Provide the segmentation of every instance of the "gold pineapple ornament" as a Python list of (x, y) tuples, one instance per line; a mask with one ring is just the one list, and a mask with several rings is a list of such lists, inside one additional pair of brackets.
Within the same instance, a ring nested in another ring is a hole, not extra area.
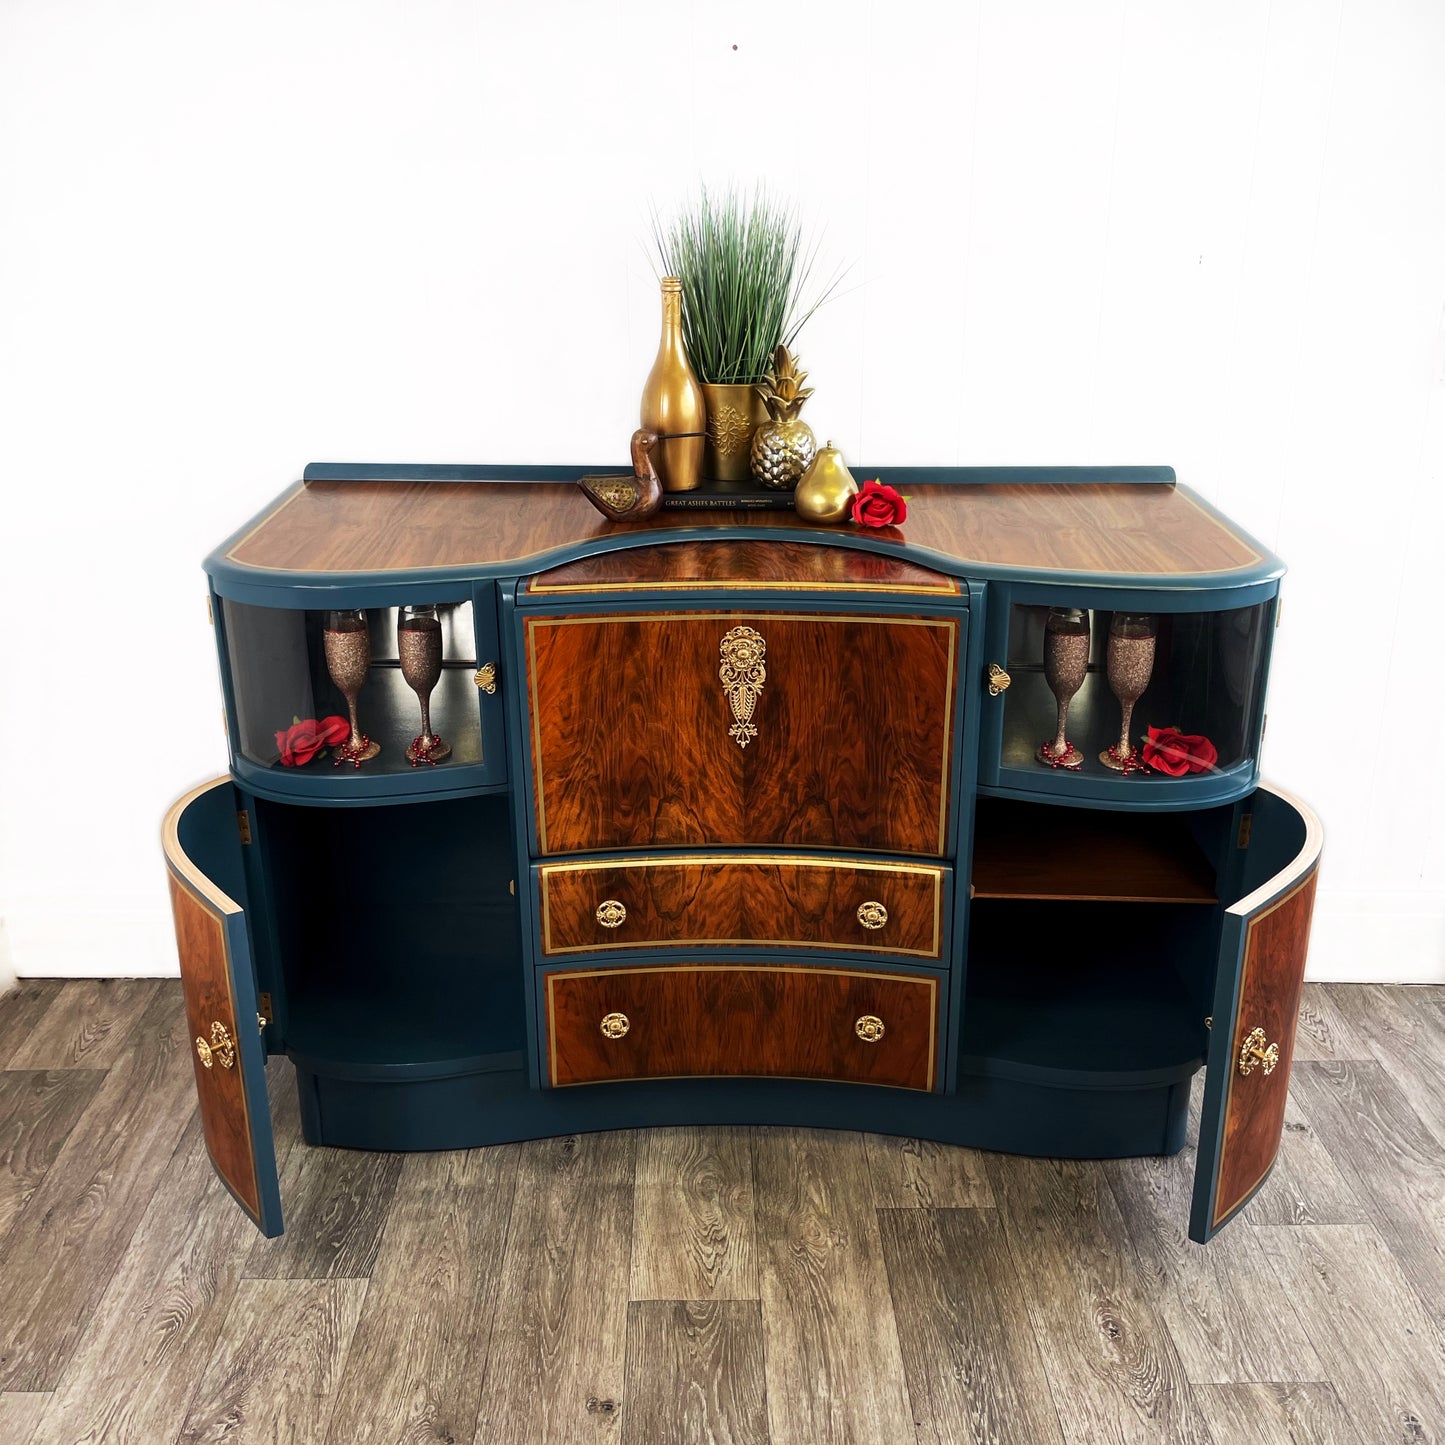
[(798, 370), (796, 360), (785, 345), (780, 344), (774, 352), (772, 370), (757, 389), (771, 419), (757, 427), (751, 446), (750, 461), (753, 478), (765, 487), (778, 490), (792, 489), (814, 458), (818, 446), (811, 428), (799, 418), (799, 412), (813, 389), (803, 386), (808, 374)]

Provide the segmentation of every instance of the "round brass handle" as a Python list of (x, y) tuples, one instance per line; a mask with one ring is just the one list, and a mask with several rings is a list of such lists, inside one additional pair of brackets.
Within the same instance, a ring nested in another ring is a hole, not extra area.
[(859, 1017), (856, 1021), (854, 1027), (856, 1035), (865, 1043), (875, 1043), (883, 1037), (886, 1031), (884, 1023), (877, 1015), (866, 1014)]
[(1266, 1044), (1266, 1035), (1263, 1029), (1256, 1027), (1244, 1038), (1239, 1059), (1239, 1072), (1247, 1076), (1258, 1066), (1267, 1077), (1273, 1073), (1279, 1062), (1279, 1047), (1277, 1043)]
[(610, 1012), (601, 1019), (600, 1028), (603, 1035), (610, 1040), (618, 1040), (627, 1034), (630, 1028), (630, 1021), (626, 1015), (620, 1012)]
[(882, 929), (888, 920), (888, 913), (886, 907), (879, 901), (866, 901), (857, 908), (857, 916), (860, 923), (864, 928), (872, 930)]
[(235, 1060), (235, 1046), (225, 1025), (217, 1020), (212, 1022), (209, 1043), (205, 1038), (198, 1036), (194, 1041), (197, 1054), (203, 1066), (208, 1069), (212, 1068), (214, 1062), (219, 1062), (225, 1070), (233, 1067)]
[(618, 900), (608, 899), (598, 905), (595, 914), (597, 922), (604, 928), (613, 929), (619, 927), (626, 920), (627, 912), (625, 905)]
[(990, 696), (997, 696), (1008, 688), (1011, 684), (1011, 677), (998, 663), (990, 663), (987, 668), (988, 690)]

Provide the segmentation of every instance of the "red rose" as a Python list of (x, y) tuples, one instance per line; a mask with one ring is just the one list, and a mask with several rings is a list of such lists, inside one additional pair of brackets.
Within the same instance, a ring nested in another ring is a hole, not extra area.
[(851, 505), (851, 520), (856, 524), (872, 528), (880, 528), (900, 524), (906, 520), (907, 514), (906, 500), (893, 487), (884, 485), (877, 479), (865, 481), (861, 491), (855, 495)]
[(289, 767), (302, 766), (309, 762), (324, 748), (344, 741), (350, 735), (350, 725), (347, 719), (334, 715), (319, 721), (315, 719), (295, 719), (290, 728), (274, 733), (282, 764)]
[(1150, 727), (1143, 745), (1143, 757), (1146, 764), (1159, 771), (1175, 777), (1205, 771), (1213, 767), (1217, 760), (1217, 750), (1209, 739), (1201, 735), (1184, 735), (1174, 728), (1160, 728)]

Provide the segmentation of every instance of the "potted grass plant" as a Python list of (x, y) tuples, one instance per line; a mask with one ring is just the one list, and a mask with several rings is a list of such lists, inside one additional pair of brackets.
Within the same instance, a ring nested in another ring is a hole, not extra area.
[(703, 473), (714, 480), (743, 481), (749, 477), (749, 453), (755, 428), (769, 418), (757, 385), (767, 379), (778, 345), (790, 346), (804, 323), (834, 290), (840, 278), (835, 277), (808, 301), (817, 248), (805, 246), (796, 211), (759, 188), (747, 196), (733, 188), (717, 194), (703, 187), (698, 200), (668, 225), (654, 217), (655, 243), (664, 274), (682, 281), (684, 346), (704, 392), (708, 418)]

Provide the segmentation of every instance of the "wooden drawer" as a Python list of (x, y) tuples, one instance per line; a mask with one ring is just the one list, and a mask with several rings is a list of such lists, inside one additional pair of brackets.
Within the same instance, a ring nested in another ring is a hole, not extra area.
[(543, 984), (548, 1076), (551, 1085), (686, 1076), (777, 1076), (855, 1082), (928, 1090), (937, 1086), (941, 977), (822, 968), (702, 964), (558, 971), (545, 975)]
[(949, 870), (938, 865), (861, 862), (850, 858), (761, 855), (692, 856), (688, 857), (590, 860), (540, 864), (538, 868), (542, 955), (681, 945), (717, 947), (812, 947), (911, 957), (937, 964), (943, 961)]
[(836, 848), (938, 856), (945, 853), (962, 612), (933, 616), (677, 611), (668, 613), (529, 616), (523, 620), (537, 843), (542, 854), (652, 847), (773, 846)]

